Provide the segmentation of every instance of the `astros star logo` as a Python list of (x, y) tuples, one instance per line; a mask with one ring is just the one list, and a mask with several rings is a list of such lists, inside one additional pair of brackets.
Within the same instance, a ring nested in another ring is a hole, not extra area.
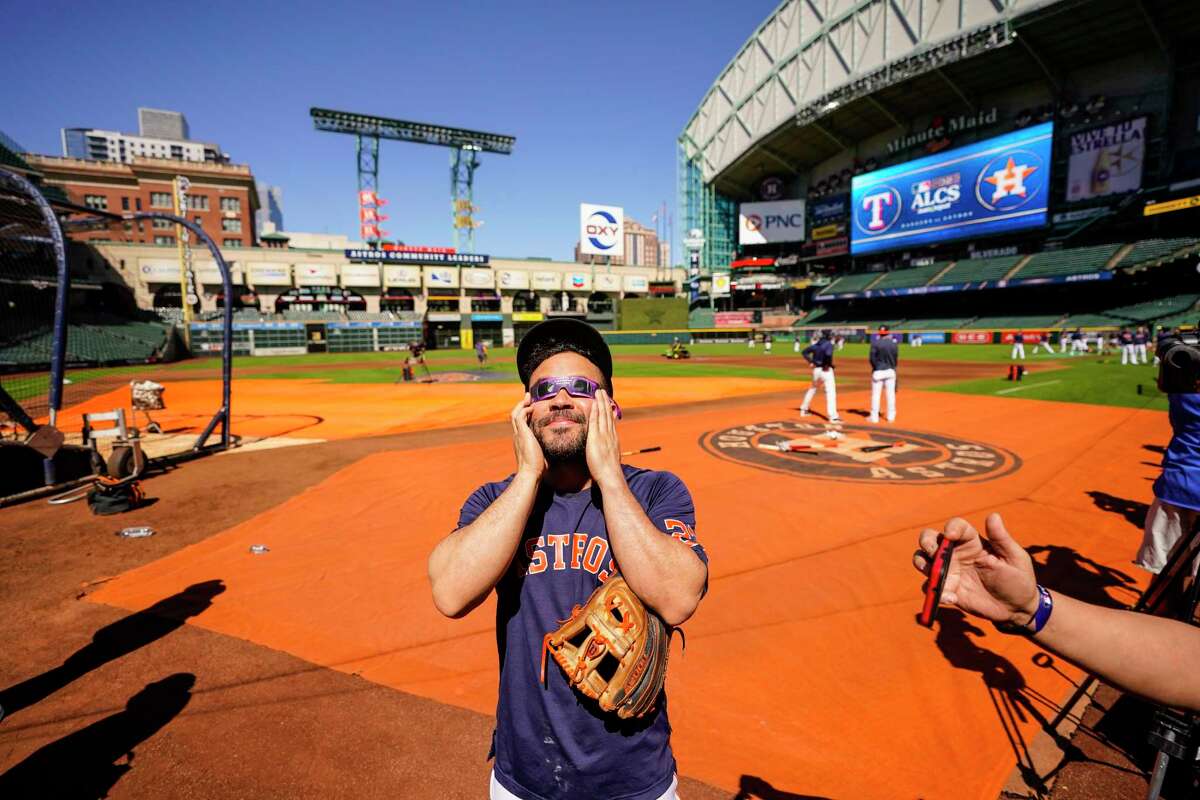
[(992, 202), (1004, 197), (1011, 196), (1025, 197), (1027, 193), (1024, 183), (1024, 179), (1036, 171), (1037, 167), (1023, 164), (1018, 166), (1010, 155), (1004, 169), (998, 170), (983, 180), (996, 187), (992, 197)]

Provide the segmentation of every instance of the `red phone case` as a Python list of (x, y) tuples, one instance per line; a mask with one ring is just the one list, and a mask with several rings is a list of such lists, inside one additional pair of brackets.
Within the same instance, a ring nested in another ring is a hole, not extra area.
[(950, 560), (956, 543), (938, 535), (938, 547), (933, 557), (923, 605), (918, 622), (923, 626), (931, 628), (936, 617), (949, 569)]

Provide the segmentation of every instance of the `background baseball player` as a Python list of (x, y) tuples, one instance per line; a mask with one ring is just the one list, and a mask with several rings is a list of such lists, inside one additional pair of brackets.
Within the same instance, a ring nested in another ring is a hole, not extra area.
[(1013, 345), (1010, 357), (1013, 360), (1019, 359), (1024, 360), (1025, 358), (1024, 343), (1024, 335), (1022, 331), (1019, 331), (1014, 334), (1013, 341)]
[(1054, 355), (1056, 354), (1050, 342), (1050, 337), (1048, 332), (1047, 334), (1038, 337), (1033, 350), (1034, 355), (1036, 356), (1039, 349), (1045, 349), (1049, 355)]
[(877, 424), (880, 420), (880, 402), (882, 393), (886, 393), (887, 407), (887, 422), (894, 422), (896, 415), (896, 389), (898, 354), (898, 344), (890, 334), (887, 326), (880, 326), (877, 336), (870, 346), (869, 359), (872, 369), (872, 384), (870, 422)]
[(802, 355), (812, 367), (812, 385), (805, 394), (801, 408), (801, 416), (807, 415), (812, 400), (818, 389), (824, 387), (827, 417), (830, 422), (840, 422), (836, 401), (836, 386), (833, 361), (834, 349), (831, 331), (825, 329), (816, 341), (802, 351)]
[(1133, 334), (1126, 328), (1122, 328), (1119, 335), (1121, 354), (1121, 365), (1136, 364), (1136, 360), (1134, 340)]
[(517, 353), (518, 372), (527, 391), (511, 412), (516, 469), (508, 478), (481, 486), (464, 503), (457, 527), (431, 553), (428, 564), (435, 605), (445, 616), (464, 617), (496, 590), (500, 685), (491, 755), (495, 755), (490, 794), (491, 800), (556, 800), (570, 798), (627, 798), (631, 800), (675, 800), (677, 786), (665, 695), (648, 716), (625, 720), (602, 712), (595, 701), (576, 692), (560, 669), (547, 670), (543, 686), (539, 666), (545, 637), (618, 570), (630, 589), (670, 626), (682, 624), (696, 609), (707, 584), (707, 557), (694, 535), (694, 506), (687, 488), (675, 475), (622, 465), (615, 421), (620, 412), (611, 396), (612, 358), (602, 336), (585, 322), (558, 318), (537, 325), (523, 338)]
[(1132, 363), (1148, 364), (1147, 344), (1149, 339), (1149, 335), (1147, 330), (1144, 326), (1139, 326), (1133, 335), (1134, 353), (1135, 358)]

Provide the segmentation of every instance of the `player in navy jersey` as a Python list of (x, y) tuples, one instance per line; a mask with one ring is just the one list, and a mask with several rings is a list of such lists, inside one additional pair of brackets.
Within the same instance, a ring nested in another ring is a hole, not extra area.
[(624, 800), (675, 800), (677, 783), (665, 692), (648, 715), (627, 721), (603, 712), (595, 701), (573, 690), (561, 670), (548, 669), (543, 687), (540, 666), (544, 634), (555, 630), (600, 584), (619, 571), (631, 589), (670, 626), (683, 624), (694, 612), (707, 587), (707, 555), (695, 537), (695, 508), (686, 486), (674, 474), (622, 465), (615, 425), (621, 413), (612, 397), (612, 361), (607, 345), (595, 328), (566, 317), (541, 323), (524, 336), (517, 353), (518, 372), (527, 392), (511, 413), (516, 471), (505, 479), (480, 486), (463, 505), (456, 530), (439, 543), (428, 560), (435, 606), (454, 619), (466, 615), (495, 590), (500, 682), (492, 749), (491, 799), (620, 798)]

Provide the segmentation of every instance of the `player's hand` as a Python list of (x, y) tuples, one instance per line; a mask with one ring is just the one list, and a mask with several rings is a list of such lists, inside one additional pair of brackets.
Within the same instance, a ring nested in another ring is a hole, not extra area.
[(511, 419), (513, 430), (513, 440), (518, 474), (525, 474), (540, 480), (547, 470), (548, 466), (540, 443), (534, 434), (530, 425), (530, 417), (532, 413), (532, 402), (530, 394), (526, 393), (513, 409), (511, 413)]
[(600, 389), (596, 392), (588, 418), (588, 430), (585, 451), (586, 461), (592, 478), (602, 490), (608, 485), (616, 485), (616, 481), (624, 482), (624, 476), (620, 461), (620, 450), (616, 427), (616, 421), (611, 399), (605, 390)]
[[(953, 605), (966, 612), (995, 622), (1027, 625), (1037, 610), (1038, 594), (1032, 559), (1006, 530), (999, 514), (991, 513), (986, 520), (987, 539), (983, 539), (966, 520), (959, 518), (950, 519), (942, 533), (947, 539), (958, 543), (954, 550), (942, 596), (942, 603)], [(938, 532), (927, 528), (919, 536), (920, 549), (912, 556), (915, 569), (928, 576), (933, 555), (936, 551)]]

